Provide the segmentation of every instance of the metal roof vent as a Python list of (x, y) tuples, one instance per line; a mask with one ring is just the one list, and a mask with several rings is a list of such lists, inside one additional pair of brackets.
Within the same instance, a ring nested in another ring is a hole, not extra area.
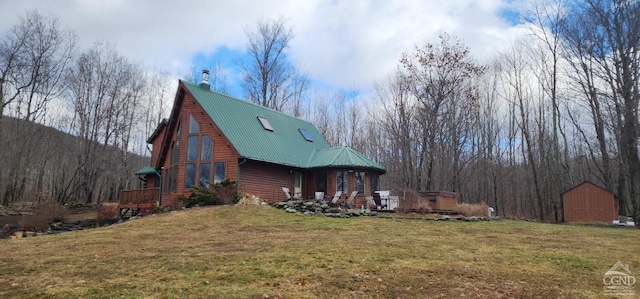
[(202, 74), (202, 80), (200, 84), (198, 85), (202, 88), (208, 90), (210, 90), (209, 79), (209, 71), (205, 69)]

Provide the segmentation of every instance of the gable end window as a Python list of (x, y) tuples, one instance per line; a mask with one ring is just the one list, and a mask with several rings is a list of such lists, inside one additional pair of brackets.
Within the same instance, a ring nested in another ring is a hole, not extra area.
[(184, 180), (184, 189), (191, 189), (197, 185), (205, 187), (209, 187), (209, 185), (212, 175), (211, 161), (213, 158), (213, 139), (208, 135), (204, 134), (200, 129), (200, 125), (196, 119), (190, 113), (189, 118), (189, 127), (187, 141), (187, 150)]
[(193, 115), (190, 114), (189, 117), (189, 134), (198, 134), (199, 132), (199, 125), (198, 123), (193, 116)]

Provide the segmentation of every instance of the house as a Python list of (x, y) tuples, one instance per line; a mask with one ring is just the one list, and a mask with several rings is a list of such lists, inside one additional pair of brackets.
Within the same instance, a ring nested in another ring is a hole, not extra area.
[(282, 201), (286, 199), (281, 187), (288, 187), (295, 196), (306, 199), (314, 197), (315, 192), (323, 192), (330, 197), (337, 191), (342, 191), (345, 195), (357, 190), (356, 205), (365, 204), (365, 196), (370, 196), (378, 187), (379, 176), (386, 172), (385, 168), (363, 155), (348, 147), (331, 147), (313, 124), (307, 121), (219, 93), (210, 90), (205, 72), (203, 82), (198, 85), (183, 81), (179, 82), (170, 118), (161, 122), (147, 141), (152, 145), (151, 165), (135, 173), (145, 180), (145, 189), (158, 188), (159, 202), (162, 206), (175, 204), (179, 195), (188, 196), (195, 185), (208, 186), (211, 182), (216, 183), (228, 178), (238, 181), (238, 191), (257, 196), (266, 201)]
[(564, 213), (564, 222), (611, 222), (618, 219), (618, 204), (613, 194), (607, 190), (589, 181), (586, 181), (562, 193)]

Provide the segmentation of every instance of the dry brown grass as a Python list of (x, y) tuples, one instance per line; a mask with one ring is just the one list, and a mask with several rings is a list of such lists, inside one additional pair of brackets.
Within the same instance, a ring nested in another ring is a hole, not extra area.
[(52, 222), (62, 220), (70, 213), (67, 207), (58, 204), (54, 202), (48, 202), (34, 208), (30, 211), (31, 215), (25, 215), (18, 223), (19, 230), (45, 231)]
[(103, 205), (96, 206), (95, 211), (97, 219), (101, 220), (112, 219), (117, 219), (118, 215), (118, 210), (117, 205)]
[(345, 298), (604, 298), (602, 276), (617, 261), (629, 264), (635, 274), (640, 267), (640, 230), (543, 224), (511, 221), (471, 222), (441, 222), (406, 219), (304, 217), (263, 206), (202, 208), (157, 215), (99, 229), (17, 240), (0, 240), (0, 298)]
[(484, 203), (479, 204), (475, 204), (463, 203), (462, 204), (458, 204), (454, 211), (457, 213), (463, 215), (467, 217), (474, 216), (488, 216), (488, 212), (489, 206)]

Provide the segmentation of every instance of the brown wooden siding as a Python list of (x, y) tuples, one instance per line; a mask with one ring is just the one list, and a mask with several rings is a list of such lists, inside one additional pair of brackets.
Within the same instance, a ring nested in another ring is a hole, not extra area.
[(159, 155), (163, 137), (165, 133), (167, 126), (163, 126), (162, 130), (160, 131), (152, 142), (152, 151), (151, 156), (150, 165), (155, 167), (157, 163)]
[[(249, 194), (257, 196), (261, 199), (269, 202), (286, 201), (286, 197), (282, 191), (282, 187), (288, 187), (293, 193), (294, 179), (294, 175), (290, 172), (291, 168), (272, 164), (262, 163), (251, 161), (247, 161), (240, 166), (240, 191)], [(305, 183), (304, 178), (309, 177), (303, 174), (303, 187)]]
[(156, 182), (157, 176), (155, 175), (146, 175), (145, 178), (144, 189), (148, 189), (157, 188), (155, 185), (155, 180)]
[[(184, 189), (184, 166), (186, 162), (189, 119), (190, 113), (199, 124), (200, 132), (200, 136), (207, 135), (213, 140), (213, 154), (211, 164), (212, 171), (213, 173), (213, 163), (218, 162), (226, 162), (226, 178), (237, 179), (237, 172), (238, 156), (230, 144), (215, 125), (209, 117), (191, 95), (187, 93), (180, 109), (179, 117), (181, 129), (179, 153), (178, 158), (178, 170), (176, 192), (170, 192), (166, 191), (163, 185), (162, 205), (171, 205), (177, 202), (177, 195), (189, 196), (191, 189)], [(169, 168), (170, 159), (166, 158), (163, 166), (165, 170)], [(175, 141), (175, 130), (171, 134), (171, 142)], [(197, 179), (199, 176), (199, 167), (197, 167), (196, 174)], [(156, 147), (154, 146), (153, 150), (160, 150), (160, 146)], [(201, 144), (201, 138), (199, 138), (199, 148)], [(212, 172), (210, 179), (214, 178)], [(198, 152), (198, 159), (200, 156), (200, 152)], [(168, 158), (171, 153), (167, 153)], [(168, 151), (172, 150), (169, 147)]]
[(307, 198), (314, 198), (315, 193), (316, 191), (315, 186), (316, 188), (316, 181), (315, 172), (313, 171), (307, 171), (303, 176), (303, 193), (306, 199)]
[(618, 219), (617, 205), (613, 194), (598, 186), (589, 182), (584, 182), (563, 194), (564, 208), (564, 218), (565, 222), (611, 222)]

